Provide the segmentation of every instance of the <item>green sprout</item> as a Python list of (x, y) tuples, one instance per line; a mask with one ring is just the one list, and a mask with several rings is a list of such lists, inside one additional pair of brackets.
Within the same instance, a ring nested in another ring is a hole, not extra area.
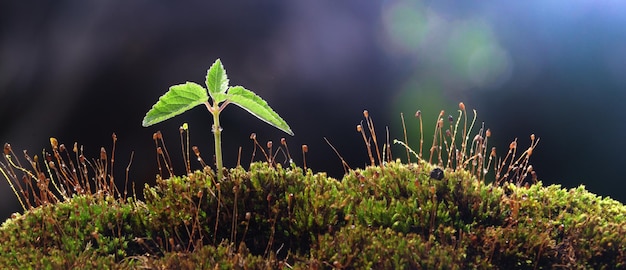
[[(142, 122), (143, 127), (147, 127), (171, 118), (193, 108), (198, 105), (204, 104), (213, 117), (212, 131), (214, 135), (215, 149), (215, 155), (218, 179), (222, 180), (222, 163), (221, 134), (222, 130), (219, 117), (220, 113), (228, 104), (232, 103), (239, 106), (258, 118), (275, 127), (293, 136), (294, 135), (288, 124), (260, 97), (253, 92), (241, 86), (234, 86), (230, 87), (226, 72), (220, 60), (218, 58), (207, 71), (206, 82), (208, 90), (198, 84), (192, 82), (171, 86), (169, 89), (146, 114)], [(209, 103), (209, 94), (213, 102)]]

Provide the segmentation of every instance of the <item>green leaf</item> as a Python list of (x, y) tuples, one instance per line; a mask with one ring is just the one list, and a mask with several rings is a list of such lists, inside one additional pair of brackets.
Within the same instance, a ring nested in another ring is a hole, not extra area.
[(227, 77), (226, 72), (220, 60), (221, 59), (217, 59), (207, 72), (206, 81), (206, 85), (208, 88), (209, 93), (214, 103), (219, 103), (225, 100), (225, 95), (223, 95), (228, 89), (228, 85), (229, 81)]
[(235, 86), (228, 89), (227, 100), (232, 103), (235, 104), (244, 109), (258, 118), (275, 127), (293, 136), (294, 134), (289, 126), (274, 110), (270, 108), (267, 102), (253, 92), (241, 86)]
[(200, 85), (192, 82), (188, 82), (185, 84), (175, 85), (170, 87), (168, 92), (161, 96), (157, 102), (147, 113), (143, 120), (142, 125), (145, 127), (161, 122), (180, 114), (196, 106), (208, 101), (207, 91)]

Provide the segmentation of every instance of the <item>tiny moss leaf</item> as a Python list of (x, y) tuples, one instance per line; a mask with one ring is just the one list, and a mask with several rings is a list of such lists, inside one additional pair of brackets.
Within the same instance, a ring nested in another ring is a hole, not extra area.
[(224, 94), (228, 89), (229, 80), (228, 80), (226, 72), (220, 60), (221, 59), (217, 59), (207, 72), (206, 80), (206, 84), (208, 88), (209, 93), (214, 103), (221, 103), (225, 98)]
[(293, 136), (294, 134), (288, 124), (268, 105), (266, 101), (251, 91), (241, 86), (235, 86), (228, 89), (227, 98), (231, 103), (235, 104), (244, 109), (258, 118), (275, 127)]
[(158, 102), (150, 109), (142, 121), (142, 126), (147, 127), (168, 119), (180, 114), (196, 106), (208, 101), (207, 91), (200, 85), (192, 82), (188, 82), (185, 84), (175, 85), (170, 87), (169, 91), (159, 98)]

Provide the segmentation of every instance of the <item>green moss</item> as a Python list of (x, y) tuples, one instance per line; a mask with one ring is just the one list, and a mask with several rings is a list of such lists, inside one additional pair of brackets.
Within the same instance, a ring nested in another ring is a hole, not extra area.
[(145, 202), (100, 195), (77, 195), (66, 201), (37, 207), (5, 221), (0, 228), (0, 265), (12, 268), (56, 269), (61, 268), (178, 268), (259, 269), (286, 266), (303, 269), (316, 268), (390, 269), (395, 268), (452, 269), (549, 269), (558, 267), (586, 269), (613, 269), (626, 267), (626, 207), (617, 201), (597, 196), (580, 187), (568, 190), (555, 185), (544, 187), (540, 182), (529, 187), (519, 187), (513, 184), (497, 186), (480, 181), (464, 170), (446, 170), (443, 180), (430, 179), (431, 164), (410, 164), (391, 162), (384, 165), (350, 171), (341, 181), (295, 167), (270, 166), (266, 163), (254, 163), (249, 170), (233, 168), (225, 175), (228, 181), (216, 182), (214, 172), (207, 168), (185, 176), (157, 180), (156, 186), (144, 188)]

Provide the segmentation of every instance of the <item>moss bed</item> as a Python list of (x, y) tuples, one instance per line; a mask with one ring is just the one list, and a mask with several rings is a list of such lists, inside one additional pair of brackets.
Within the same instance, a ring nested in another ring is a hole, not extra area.
[(442, 180), (432, 179), (429, 173), (435, 168), (426, 162), (407, 164), (391, 162), (383, 165), (350, 171), (341, 181), (296, 166), (284, 167), (254, 162), (248, 170), (237, 168), (228, 170), (225, 181), (216, 182), (214, 172), (209, 168), (184, 176), (157, 180), (156, 186), (144, 186), (144, 201), (99, 193), (74, 196), (66, 201), (39, 206), (5, 220), (0, 229), (0, 264), (7, 268), (72, 269), (332, 269), (626, 269), (626, 206), (614, 200), (597, 196), (580, 187), (568, 190), (557, 185), (543, 186), (541, 182), (525, 187), (507, 183), (498, 186), (478, 180), (465, 170), (445, 170)]

